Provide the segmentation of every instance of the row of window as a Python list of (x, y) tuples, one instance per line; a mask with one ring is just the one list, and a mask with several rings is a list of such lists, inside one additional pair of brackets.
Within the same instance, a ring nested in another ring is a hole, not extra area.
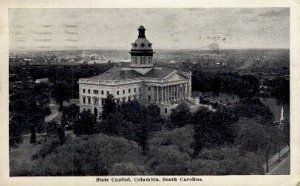
[[(99, 94), (99, 91), (97, 90), (93, 90), (94, 95), (95, 94)], [(133, 88), (133, 92), (136, 93), (137, 92), (137, 88)], [(124, 88), (122, 91), (122, 92), (124, 95), (126, 91), (125, 90)], [(102, 89), (101, 94), (102, 95), (104, 95), (104, 91)], [(117, 94), (118, 95), (120, 95), (120, 91), (118, 89)], [(86, 89), (83, 89), (83, 93), (86, 93)], [(128, 89), (128, 93), (131, 93), (131, 89)], [(91, 91), (89, 88), (88, 91), (89, 95), (91, 92)], [(106, 90), (106, 94), (109, 94), (111, 92), (107, 91)], [(141, 92), (141, 87), (139, 87), (139, 91)]]
[[(95, 100), (94, 105), (98, 105), (98, 98), (95, 98)], [(86, 98), (87, 97), (83, 97), (83, 104), (86, 104)], [(87, 99), (88, 100), (88, 104), (91, 104), (91, 99), (89, 96)], [(116, 99), (116, 103), (119, 104), (121, 100), (122, 99)], [(137, 100), (137, 96), (135, 94), (133, 97), (133, 100)], [(126, 102), (126, 97), (123, 97), (122, 100), (122, 102)], [(101, 99), (101, 103), (103, 106), (104, 100), (104, 99)], [(131, 101), (131, 97), (128, 97), (128, 101)], [(166, 113), (168, 112), (166, 107), (164, 111)], [(150, 97), (149, 95), (149, 102), (151, 98)]]
[[(141, 97), (141, 95), (132, 95), (134, 96), (129, 96), (127, 99), (127, 101), (131, 101), (140, 99)], [(92, 104), (91, 101), (91, 97), (87, 97), (83, 96), (83, 104)], [(120, 103), (121, 99), (123, 101), (121, 102), (126, 102), (126, 97), (121, 97), (123, 98), (116, 98), (115, 101), (116, 103)], [(98, 105), (99, 103), (99, 98), (94, 98), (94, 105)], [(104, 98), (102, 98), (101, 100), (100, 98), (101, 104), (102, 106), (104, 103)]]
[(132, 63), (135, 64), (151, 64), (152, 62), (152, 57), (150, 56), (133, 56), (132, 59)]

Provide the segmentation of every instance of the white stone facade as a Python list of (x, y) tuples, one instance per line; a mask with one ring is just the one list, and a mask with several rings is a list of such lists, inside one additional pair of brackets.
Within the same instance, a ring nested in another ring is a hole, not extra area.
[(161, 115), (164, 116), (168, 116), (173, 108), (174, 108), (181, 102), (185, 102), (191, 106), (195, 106), (199, 103), (196, 100), (191, 98), (191, 76), (192, 76), (190, 72), (183, 72), (172, 69), (160, 67), (154, 67), (152, 59), (153, 52), (151, 43), (146, 39), (144, 26), (139, 28), (139, 38), (132, 44), (131, 55), (131, 66), (126, 68), (115, 67), (112, 69), (98, 76), (87, 78), (81, 78), (79, 81), (79, 89), (80, 111), (86, 110), (88, 109), (97, 116), (100, 116), (103, 108), (103, 101), (109, 93), (113, 95), (116, 103), (121, 104), (128, 101), (135, 100), (139, 101), (143, 105), (155, 104), (159, 106)]

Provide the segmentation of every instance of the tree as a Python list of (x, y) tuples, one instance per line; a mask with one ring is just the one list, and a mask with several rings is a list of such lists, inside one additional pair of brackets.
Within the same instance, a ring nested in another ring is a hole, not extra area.
[(143, 106), (137, 101), (130, 101), (125, 103), (124, 103), (121, 108), (121, 112), (124, 116), (126, 120), (135, 123), (140, 123), (146, 121), (147, 113), (147, 109)]
[(91, 114), (90, 110), (88, 110), (80, 113), (80, 117), (79, 118), (74, 124), (73, 128), (74, 134), (78, 135), (87, 134), (91, 134), (95, 133), (96, 118), (95, 117), (93, 114)]
[(199, 108), (194, 114), (192, 120), (194, 128), (195, 133), (194, 134), (195, 143), (194, 144), (194, 150), (193, 157), (196, 157), (199, 153), (203, 147), (207, 146), (213, 142), (214, 138), (219, 138), (219, 135), (213, 125), (213, 113), (207, 109), (205, 108)]
[(110, 175), (136, 175), (148, 175), (148, 173), (144, 166), (138, 166), (133, 163), (117, 163), (115, 164), (114, 164), (110, 173)]
[(148, 120), (149, 118), (152, 119), (156, 120), (151, 122), (159, 122), (160, 116), (160, 109), (157, 105), (153, 104), (150, 104), (147, 108)]
[(180, 103), (176, 108), (172, 110), (170, 116), (170, 120), (174, 125), (176, 127), (181, 127), (185, 125), (190, 123), (190, 120), (192, 115), (189, 108), (187, 104), (183, 103)]
[(63, 112), (63, 118), (65, 118), (65, 122), (71, 124), (72, 124), (77, 120), (78, 120), (80, 112), (79, 108), (80, 107), (75, 104), (72, 104), (66, 107), (64, 107)]
[(10, 147), (14, 147), (18, 144), (22, 142), (22, 132), (24, 129), (23, 123), (23, 119), (22, 115), (19, 114), (11, 116), (10, 114), (9, 131), (9, 145)]
[(66, 138), (65, 133), (64, 126), (62, 125), (57, 124), (55, 121), (52, 121), (48, 123), (47, 128), (47, 134), (48, 138), (52, 139), (57, 138), (59, 139), (61, 146), (64, 142), (65, 143)]
[(65, 143), (66, 138), (65, 133), (64, 127), (62, 126), (61, 126), (57, 129), (58, 131), (57, 130), (58, 134), (58, 135), (60, 142), (61, 146), (64, 142)]
[(164, 146), (174, 145), (175, 146), (182, 152), (184, 152), (190, 155), (193, 153), (192, 144), (194, 144), (194, 131), (193, 126), (187, 125), (186, 126), (179, 128), (178, 128), (171, 130), (163, 130), (155, 132), (152, 134), (148, 141), (149, 145), (149, 151), (150, 155), (153, 151), (156, 151), (159, 147)]
[(63, 108), (63, 101), (68, 100), (69, 100), (68, 93), (68, 87), (66, 83), (61, 82), (56, 84), (55, 84), (51, 93), (51, 97), (55, 99), (55, 100), (59, 105), (60, 106), (59, 108), (60, 112)]
[(274, 128), (275, 127), (266, 125), (268, 126), (258, 124), (257, 122), (253, 120), (249, 120), (243, 121), (241, 119), (239, 126), (240, 124), (240, 130), (238, 134), (238, 136), (236, 140), (236, 144), (238, 144), (242, 150), (251, 152), (260, 153), (264, 154), (265, 158), (266, 168), (267, 173), (269, 168), (268, 164), (269, 160), (270, 152), (272, 148), (276, 148), (277, 145), (273, 135), (272, 132), (274, 132)]
[(33, 167), (34, 175), (47, 176), (87, 176), (106, 175), (113, 172), (114, 167), (118, 166), (116, 164), (126, 165), (133, 164), (137, 167), (142, 167), (145, 163), (140, 148), (136, 143), (120, 137), (114, 137), (102, 134), (92, 134), (94, 135), (83, 136), (76, 138), (72, 138), (63, 145), (59, 147), (59, 142), (57, 142), (56, 150), (53, 151), (43, 158), (38, 158), (36, 161), (37, 165)]
[(238, 117), (242, 118), (247, 118), (251, 119), (254, 118), (260, 120), (261, 123), (265, 123), (266, 125), (270, 125), (273, 121), (274, 120), (274, 116), (270, 109), (259, 100), (259, 98), (243, 98), (245, 99), (241, 99), (239, 104), (234, 108), (236, 113), (238, 114)]
[(36, 143), (36, 132), (35, 127), (32, 123), (30, 126), (31, 135), (30, 140), (30, 142), (31, 144)]
[(103, 119), (106, 119), (109, 114), (112, 114), (116, 112), (116, 104), (114, 98), (112, 94), (108, 94), (106, 99), (104, 99), (103, 107), (102, 116)]
[(197, 158), (193, 159), (191, 163), (191, 174), (196, 175), (237, 175), (261, 174), (263, 174), (263, 170), (262, 163), (260, 156), (259, 156), (254, 153), (250, 152), (243, 153), (239, 149), (234, 147), (230, 148), (226, 147), (217, 147), (219, 148), (205, 149), (199, 154)]
[(168, 146), (163, 146), (159, 147), (156, 151), (152, 151), (152, 154), (150, 154), (150, 158), (148, 162), (148, 166), (151, 168), (155, 175), (184, 175), (188, 174), (189, 165), (190, 159), (188, 154), (180, 151), (179, 150), (176, 146), (172, 145)]
[(122, 114), (118, 112), (114, 113), (110, 113), (102, 122), (96, 124), (96, 132), (99, 133), (103, 133), (113, 135), (117, 135), (124, 134), (121, 136), (127, 136), (123, 133), (126, 132), (128, 132), (132, 134), (132, 130), (131, 132), (129, 128), (127, 128), (125, 123), (123, 114)]

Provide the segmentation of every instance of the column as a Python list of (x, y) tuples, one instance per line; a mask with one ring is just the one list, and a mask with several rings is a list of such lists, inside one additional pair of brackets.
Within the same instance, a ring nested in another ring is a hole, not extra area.
[(172, 97), (171, 95), (172, 99), (172, 102), (176, 101), (174, 99), (174, 85), (172, 85), (171, 87), (171, 91)]
[(172, 85), (170, 85), (170, 102), (173, 102), (172, 97)]
[(175, 97), (175, 101), (179, 100), (177, 98), (177, 85), (174, 85), (174, 89)]
[(164, 87), (162, 87), (162, 103), (166, 102), (165, 101), (164, 96)]
[(176, 92), (177, 102), (179, 99), (179, 87), (177, 83), (176, 88)]
[(168, 104), (169, 102), (169, 86), (166, 86), (166, 100)]
[(188, 97), (191, 97), (192, 88), (191, 83), (191, 77), (189, 80), (189, 86), (188, 93)]
[(181, 96), (181, 92), (182, 88), (180, 83), (179, 85), (179, 100), (183, 99), (182, 98)]
[(184, 83), (183, 86), (183, 96), (185, 100), (186, 97), (186, 83)]
[(164, 103), (168, 102), (166, 101), (167, 97), (166, 92), (166, 86), (164, 86)]
[(189, 88), (188, 83), (186, 83), (186, 98), (188, 98), (188, 90)]
[(183, 87), (183, 84), (181, 84), (181, 99), (184, 99), (183, 94), (183, 89), (184, 91)]
[(161, 100), (160, 98), (162, 104), (163, 102), (163, 87), (160, 87), (161, 95), (160, 93)]
[(154, 87), (156, 88), (156, 93), (155, 91), (156, 97), (156, 101), (155, 99), (156, 103), (159, 103), (159, 87), (158, 86)]

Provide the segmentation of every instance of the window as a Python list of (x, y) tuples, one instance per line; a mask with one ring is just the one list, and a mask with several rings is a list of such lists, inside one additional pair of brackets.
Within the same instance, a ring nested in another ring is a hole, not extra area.
[(91, 98), (89, 96), (88, 98), (88, 104), (92, 103), (91, 102)]
[(94, 90), (94, 94), (98, 94), (98, 90)]
[(151, 91), (151, 87), (149, 87), (148, 90)]
[(117, 91), (117, 95), (119, 95), (119, 91)]
[(107, 94), (109, 94), (109, 91), (107, 91)]
[(87, 103), (86, 102), (86, 97), (83, 97), (83, 104)]
[(128, 101), (131, 101), (131, 99), (132, 98), (128, 97)]
[(136, 92), (136, 88), (134, 88), (134, 92)]
[(98, 98), (95, 98), (94, 103), (96, 105), (98, 105)]
[(90, 93), (90, 89), (88, 89), (88, 93)]
[(131, 91), (131, 89), (128, 89), (128, 93), (132, 92)]
[(123, 94), (125, 94), (125, 90), (123, 90)]
[(167, 108), (165, 108), (165, 113), (167, 113)]
[(101, 95), (105, 94), (104, 93), (104, 91), (101, 91)]
[(143, 43), (141, 43), (141, 47), (144, 47), (146, 45)]
[(117, 104), (121, 103), (120, 102), (120, 99), (117, 99)]
[(139, 92), (141, 92), (141, 87), (139, 87)]
[(85, 93), (85, 89), (83, 89), (83, 93)]
[(104, 99), (101, 99), (101, 105), (105, 104), (104, 103)]
[(151, 96), (149, 94), (148, 99), (150, 102), (151, 100)]

